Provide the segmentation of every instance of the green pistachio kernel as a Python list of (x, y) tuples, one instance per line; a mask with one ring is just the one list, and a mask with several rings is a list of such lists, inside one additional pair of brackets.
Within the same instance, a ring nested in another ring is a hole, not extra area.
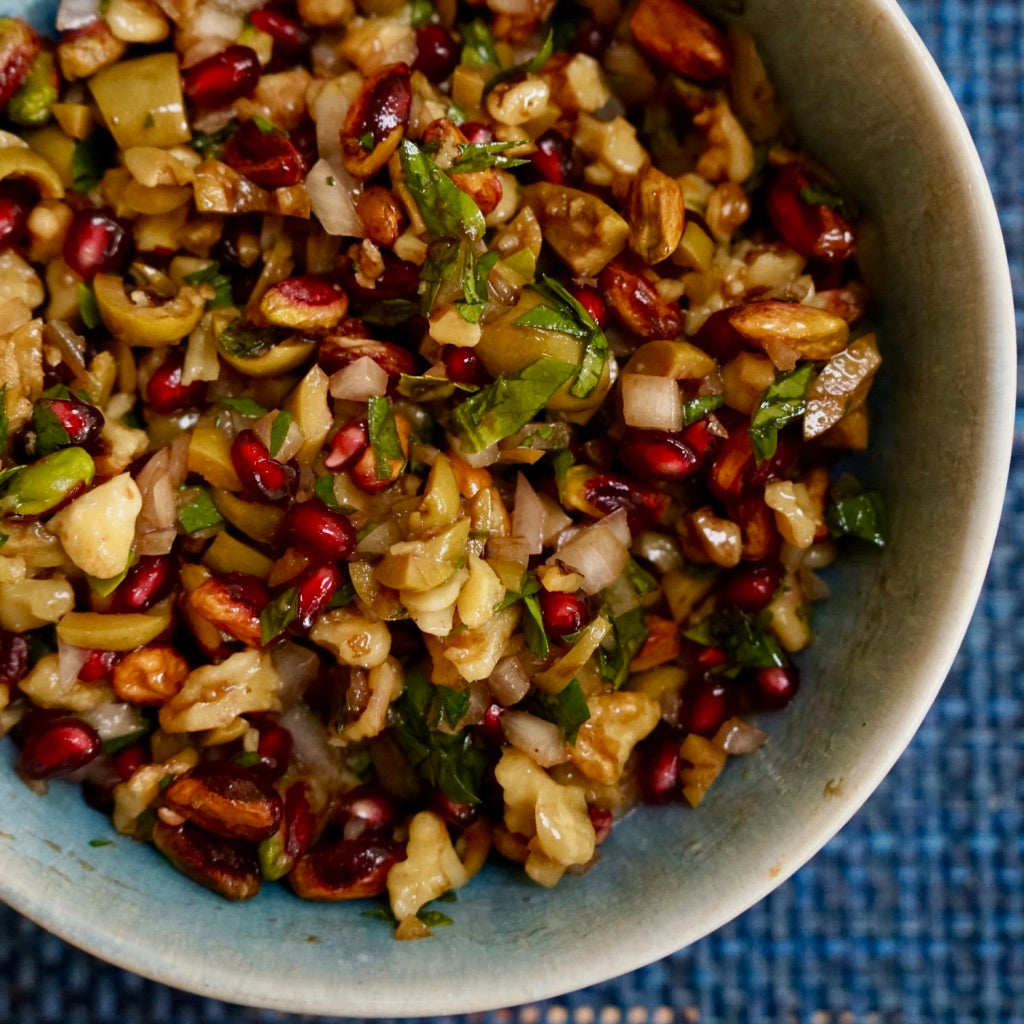
[(0, 477), (0, 517), (41, 516), (54, 509), (63, 502), (72, 491), (91, 484), (95, 474), (95, 465), (90, 455), (81, 447), (70, 447), (58, 451), (26, 466), (14, 469)]

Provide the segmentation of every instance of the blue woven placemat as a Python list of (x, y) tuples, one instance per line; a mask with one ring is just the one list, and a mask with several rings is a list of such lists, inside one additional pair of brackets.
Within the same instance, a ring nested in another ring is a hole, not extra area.
[[(461, 1019), (456, 1024), (657, 1024), (746, 1021), (752, 1024), (1024, 1024), (1024, 412), (1018, 411), (1007, 506), (987, 582), (968, 634), (942, 693), (909, 749), (874, 797), (818, 856), (759, 905), (706, 939), (650, 967), (550, 1002)], [(992, 184), (1008, 247), (1017, 309), (1019, 346), (1024, 324), (1024, 0), (902, 0), (902, 5), (936, 58), (966, 116)], [(193, 997), (112, 968), (52, 937), (0, 905), (0, 1024), (298, 1024), (323, 1018), (290, 1016)]]

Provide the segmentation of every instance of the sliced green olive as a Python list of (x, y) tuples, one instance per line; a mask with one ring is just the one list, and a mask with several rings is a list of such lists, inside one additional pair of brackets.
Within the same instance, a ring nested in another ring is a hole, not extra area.
[(92, 283), (102, 321), (112, 334), (133, 346), (156, 347), (171, 345), (188, 335), (197, 325), (205, 310), (206, 301), (198, 288), (187, 285), (180, 290), (176, 297), (167, 301), (148, 305), (136, 302), (126, 291), (123, 277), (98, 273)]
[(63, 198), (65, 190), (60, 175), (50, 162), (32, 149), (20, 146), (0, 149), (0, 180), (8, 178), (27, 178), (36, 185), (42, 198)]
[(230, 354), (221, 347), (220, 354), (225, 361), (240, 372), (249, 376), (262, 378), (275, 377), (288, 373), (302, 366), (315, 356), (316, 346), (314, 342), (296, 335), (285, 339), (260, 355), (250, 357)]

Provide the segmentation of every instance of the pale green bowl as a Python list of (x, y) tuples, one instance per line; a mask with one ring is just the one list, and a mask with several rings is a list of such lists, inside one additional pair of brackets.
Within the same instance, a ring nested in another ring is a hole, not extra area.
[[(219, 999), (297, 1012), (353, 1016), (437, 1015), (507, 1006), (564, 993), (637, 968), (695, 941), (754, 904), (818, 851), (874, 790), (913, 735), (943, 682), (970, 620), (994, 542), (1009, 464), (1015, 384), (1015, 331), (1005, 251), (983, 171), (955, 103), (927, 52), (892, 0), (748, 0), (750, 23), (806, 143), (856, 193), (877, 229), (865, 248), (880, 307), (878, 325), (886, 364), (870, 474), (887, 496), (893, 538), (885, 552), (864, 551), (832, 575), (833, 595), (816, 618), (820, 640), (804, 660), (805, 689), (789, 711), (766, 720), (771, 739), (761, 753), (729, 769), (700, 809), (641, 809), (615, 831), (596, 870), (546, 891), (501, 868), (488, 869), (448, 909), (455, 922), (424, 942), (398, 943), (383, 922), (362, 916), (363, 906), (305, 904), (273, 885), (248, 904), (232, 905), (184, 881), (152, 849), (121, 838), (67, 786), (53, 785), (47, 799), (36, 798), (7, 769), (0, 773), (0, 897), (39, 924), (98, 957), (167, 984)], [(15, 0), (4, 0), (9, 13), (26, 12)], [(33, 3), (32, 16), (45, 15), (48, 3)], [(91, 847), (95, 838), (114, 838), (114, 845)]]

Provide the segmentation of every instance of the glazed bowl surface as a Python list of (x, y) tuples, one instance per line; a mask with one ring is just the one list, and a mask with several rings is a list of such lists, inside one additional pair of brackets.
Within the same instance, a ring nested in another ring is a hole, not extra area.
[[(885, 551), (859, 550), (828, 576), (833, 596), (816, 610), (816, 644), (802, 656), (805, 690), (787, 711), (764, 720), (770, 741), (755, 755), (730, 767), (699, 809), (642, 807), (613, 832), (595, 869), (547, 891), (501, 866), (489, 866), (448, 908), (454, 923), (424, 942), (395, 942), (387, 925), (364, 915), (365, 905), (308, 904), (273, 886), (245, 905), (224, 902), (172, 871), (154, 849), (117, 836), (72, 787), (55, 785), (45, 800), (31, 794), (12, 771), (13, 745), (3, 745), (0, 784), (0, 898), (44, 927), (102, 959), (164, 983), (210, 997), (288, 1011), (357, 1017), (439, 1015), (509, 1006), (561, 994), (626, 972), (687, 946), (753, 905), (816, 853), (870, 796), (912, 737), (939, 690), (968, 625), (985, 574), (1000, 516), (1011, 447), (1015, 380), (1015, 332), (1005, 251), (985, 176), (961, 116), (939, 72), (894, 0), (748, 0), (745, 16), (806, 147), (837, 173), (863, 206), (870, 224), (862, 246), (864, 269), (877, 300), (876, 324), (885, 361), (876, 399), (872, 455), (862, 471), (886, 496), (891, 538)], [(45, 0), (2, 0), (0, 10), (46, 24), (53, 10)]]

